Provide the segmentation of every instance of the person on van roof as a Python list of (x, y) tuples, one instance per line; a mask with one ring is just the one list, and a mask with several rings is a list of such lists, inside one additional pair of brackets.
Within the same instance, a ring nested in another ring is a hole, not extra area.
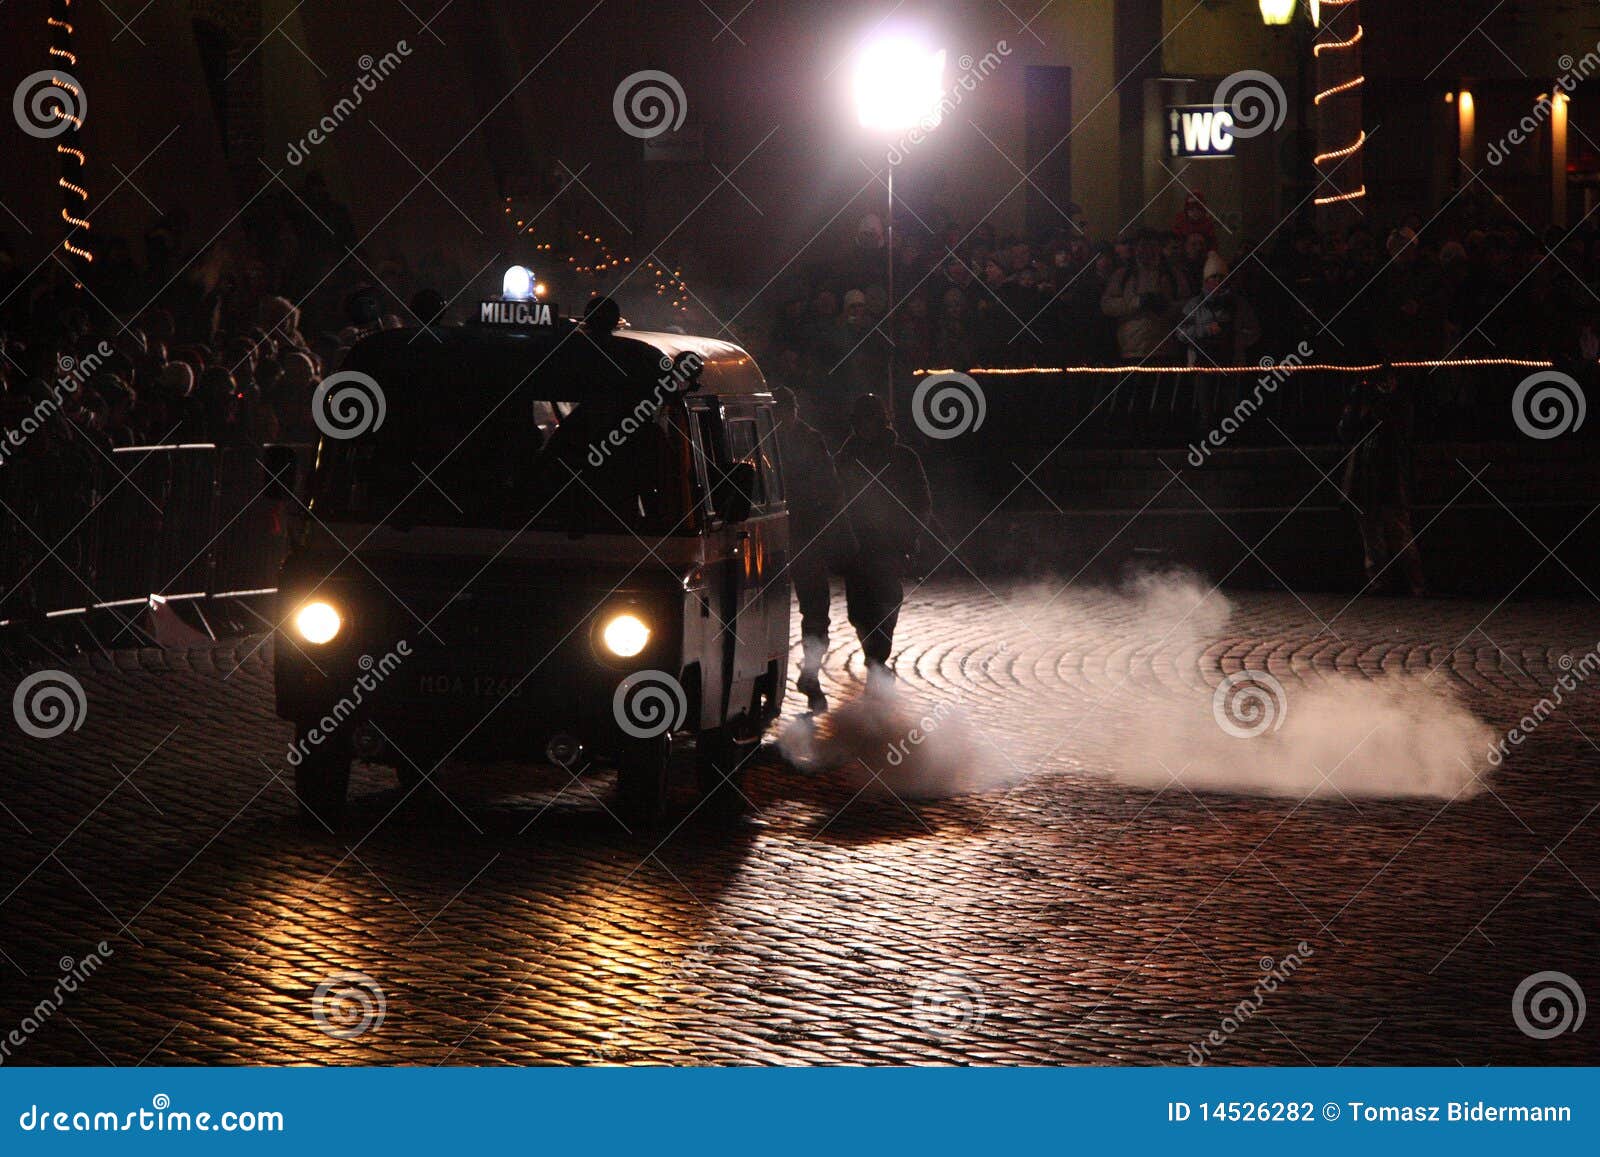
[(585, 306), (583, 316), (583, 329), (592, 337), (608, 336), (616, 330), (621, 320), (621, 311), (615, 300), (607, 296), (596, 295), (591, 297)]
[(842, 493), (837, 470), (823, 436), (799, 416), (795, 392), (784, 385), (773, 386), (776, 424), (775, 436), (784, 470), (790, 516), (790, 543), (788, 569), (801, 613), (803, 655), (796, 688), (807, 697), (809, 711), (823, 713), (829, 706), (820, 684), (819, 671), (828, 643), (831, 596), (829, 571), (834, 562), (848, 559), (849, 551), (841, 549), (841, 540), (848, 540), (849, 526), (841, 517)]
[(845, 508), (857, 542), (854, 558), (846, 570), (847, 615), (861, 642), (867, 661), (869, 691), (892, 684), (888, 663), (904, 594), (902, 581), (919, 549), (921, 534), (931, 514), (931, 493), (919, 455), (899, 441), (883, 399), (871, 393), (858, 396), (852, 411), (852, 433), (835, 459), (846, 502)]

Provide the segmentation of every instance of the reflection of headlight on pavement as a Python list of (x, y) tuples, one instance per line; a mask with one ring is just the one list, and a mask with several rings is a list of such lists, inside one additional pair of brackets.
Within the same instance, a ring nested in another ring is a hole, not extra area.
[(647, 644), (651, 634), (650, 629), (639, 617), (629, 613), (622, 613), (613, 617), (604, 625), (601, 635), (605, 647), (615, 656), (629, 658), (639, 655)]
[(294, 626), (297, 633), (308, 642), (319, 645), (329, 642), (338, 634), (342, 626), (342, 619), (338, 611), (327, 602), (315, 601), (303, 605), (294, 615)]

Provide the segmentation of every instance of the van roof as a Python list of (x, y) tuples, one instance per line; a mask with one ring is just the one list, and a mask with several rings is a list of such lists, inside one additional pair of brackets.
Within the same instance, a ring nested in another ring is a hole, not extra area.
[(662, 362), (693, 352), (703, 363), (698, 392), (719, 395), (764, 393), (769, 389), (751, 354), (738, 345), (711, 338), (627, 329), (598, 340), (569, 323), (545, 330), (474, 325), (395, 329), (377, 332), (354, 345), (342, 368), (368, 373), (380, 382), (473, 381), (484, 386), (516, 384), (535, 375), (562, 383), (564, 393), (649, 388), (667, 372)]

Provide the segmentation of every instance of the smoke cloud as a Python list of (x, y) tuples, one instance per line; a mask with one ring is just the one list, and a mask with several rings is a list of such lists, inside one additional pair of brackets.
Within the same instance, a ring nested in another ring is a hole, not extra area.
[[(1191, 572), (1140, 573), (1117, 589), (1052, 590), (1044, 586), (1021, 587), (1003, 596), (1019, 642), (964, 665), (959, 678), (902, 681), (895, 692), (860, 695), (819, 720), (801, 719), (785, 728), (778, 742), (787, 759), (804, 769), (833, 771), (869, 790), (891, 791), (907, 799), (993, 791), (1041, 774), (1063, 774), (1154, 790), (1183, 787), (1194, 791), (1295, 798), (1467, 798), (1481, 791), (1494, 729), (1474, 715), (1445, 680), (1288, 665), (1271, 657), (1258, 639), (1228, 634), (1232, 604)], [(933, 685), (944, 694), (910, 690)]]

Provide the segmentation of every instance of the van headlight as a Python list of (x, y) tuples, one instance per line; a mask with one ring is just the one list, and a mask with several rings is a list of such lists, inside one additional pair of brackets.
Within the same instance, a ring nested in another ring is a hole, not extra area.
[(342, 617), (336, 608), (328, 602), (318, 600), (304, 604), (294, 615), (293, 624), (296, 633), (307, 642), (316, 645), (326, 644), (337, 636), (342, 627)]
[(601, 640), (609, 653), (622, 658), (632, 658), (640, 654), (647, 645), (651, 635), (650, 627), (637, 615), (624, 612), (615, 615), (605, 622), (601, 632)]

